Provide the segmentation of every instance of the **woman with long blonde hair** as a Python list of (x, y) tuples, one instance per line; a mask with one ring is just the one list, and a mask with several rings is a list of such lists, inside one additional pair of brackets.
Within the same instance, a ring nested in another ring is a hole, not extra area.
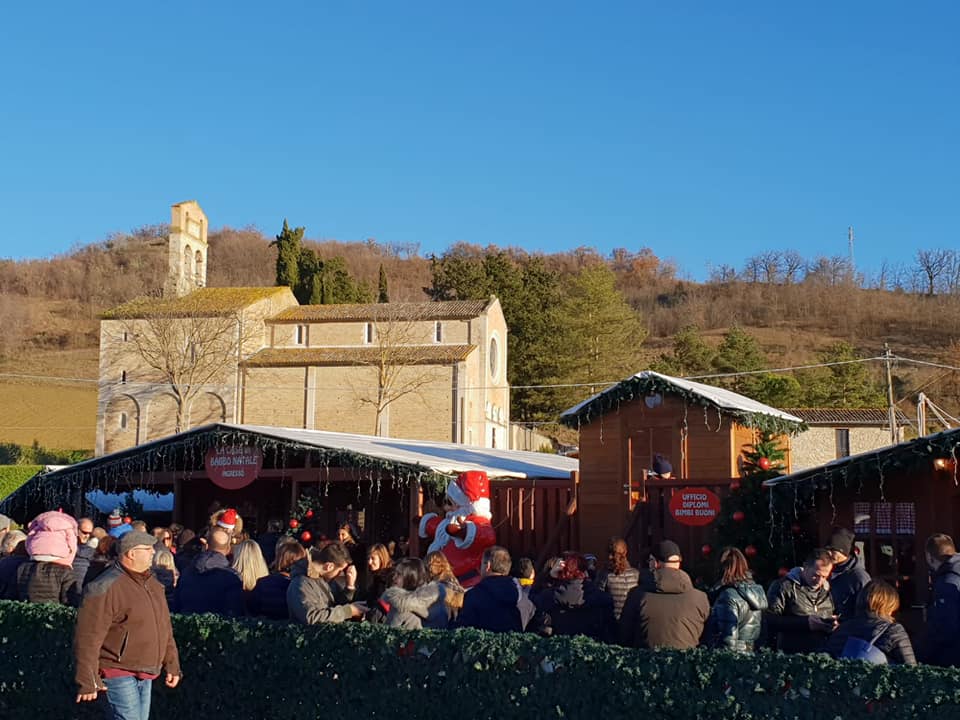
[(441, 583), (445, 586), (445, 601), (448, 612), (448, 617), (450, 622), (456, 619), (462, 606), (465, 591), (454, 574), (450, 562), (442, 552), (435, 551), (428, 554), (425, 558), (425, 564), (431, 580)]
[(243, 584), (243, 591), (248, 592), (252, 591), (260, 578), (267, 576), (269, 571), (259, 544), (252, 540), (243, 540), (234, 548), (232, 565), (239, 575)]

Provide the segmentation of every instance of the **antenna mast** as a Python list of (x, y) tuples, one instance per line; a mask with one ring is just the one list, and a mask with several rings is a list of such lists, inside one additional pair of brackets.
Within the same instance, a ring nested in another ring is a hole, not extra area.
[(851, 272), (855, 272), (854, 238), (854, 230), (852, 226), (848, 226), (848, 250)]

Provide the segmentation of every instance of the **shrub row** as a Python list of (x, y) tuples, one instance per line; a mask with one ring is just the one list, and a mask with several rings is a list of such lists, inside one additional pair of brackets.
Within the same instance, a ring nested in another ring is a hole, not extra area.
[[(355, 717), (388, 718), (620, 718), (857, 718), (960, 717), (960, 671), (931, 668), (881, 667), (817, 656), (788, 656), (766, 653), (746, 658), (716, 651), (639, 651), (603, 645), (582, 638), (541, 638), (525, 635), (498, 635), (472, 630), (407, 632), (366, 625), (304, 627), (252, 620), (232, 621), (209, 616), (174, 616), (174, 627), (185, 673), (181, 687), (172, 691), (155, 682), (153, 718), (226, 716), (232, 720)], [(75, 706), (71, 650), (75, 611), (57, 606), (0, 602), (0, 714), (6, 718), (101, 718), (102, 709), (91, 704)]]
[(0, 465), (0, 500), (5, 498), (19, 488), (40, 471), (43, 466), (39, 465)]

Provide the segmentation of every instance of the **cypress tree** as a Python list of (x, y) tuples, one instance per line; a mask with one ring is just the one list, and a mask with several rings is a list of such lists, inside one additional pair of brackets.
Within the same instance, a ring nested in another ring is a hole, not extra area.
[(381, 262), (379, 269), (378, 294), (378, 303), (389, 303), (389, 295), (387, 278), (385, 270)]

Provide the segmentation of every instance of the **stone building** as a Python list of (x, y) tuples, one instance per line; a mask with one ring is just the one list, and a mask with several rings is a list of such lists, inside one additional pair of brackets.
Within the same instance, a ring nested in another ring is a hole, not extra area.
[[(801, 418), (808, 427), (807, 431), (800, 434), (793, 439), (791, 448), (792, 456), (791, 469), (796, 472), (824, 464), (837, 459), (893, 445), (887, 409), (878, 408), (860, 408), (854, 409), (832, 408), (788, 408), (783, 411)], [(897, 443), (903, 441), (908, 418), (898, 411)]]
[(288, 288), (206, 288), (207, 219), (196, 201), (173, 205), (169, 247), (169, 273), (162, 298), (139, 298), (104, 313), (101, 323), (96, 455), (115, 452), (211, 422), (228, 422), (323, 430), (507, 448), (510, 443), (509, 386), (507, 379), (507, 329), (499, 300), (347, 305), (300, 305)]

